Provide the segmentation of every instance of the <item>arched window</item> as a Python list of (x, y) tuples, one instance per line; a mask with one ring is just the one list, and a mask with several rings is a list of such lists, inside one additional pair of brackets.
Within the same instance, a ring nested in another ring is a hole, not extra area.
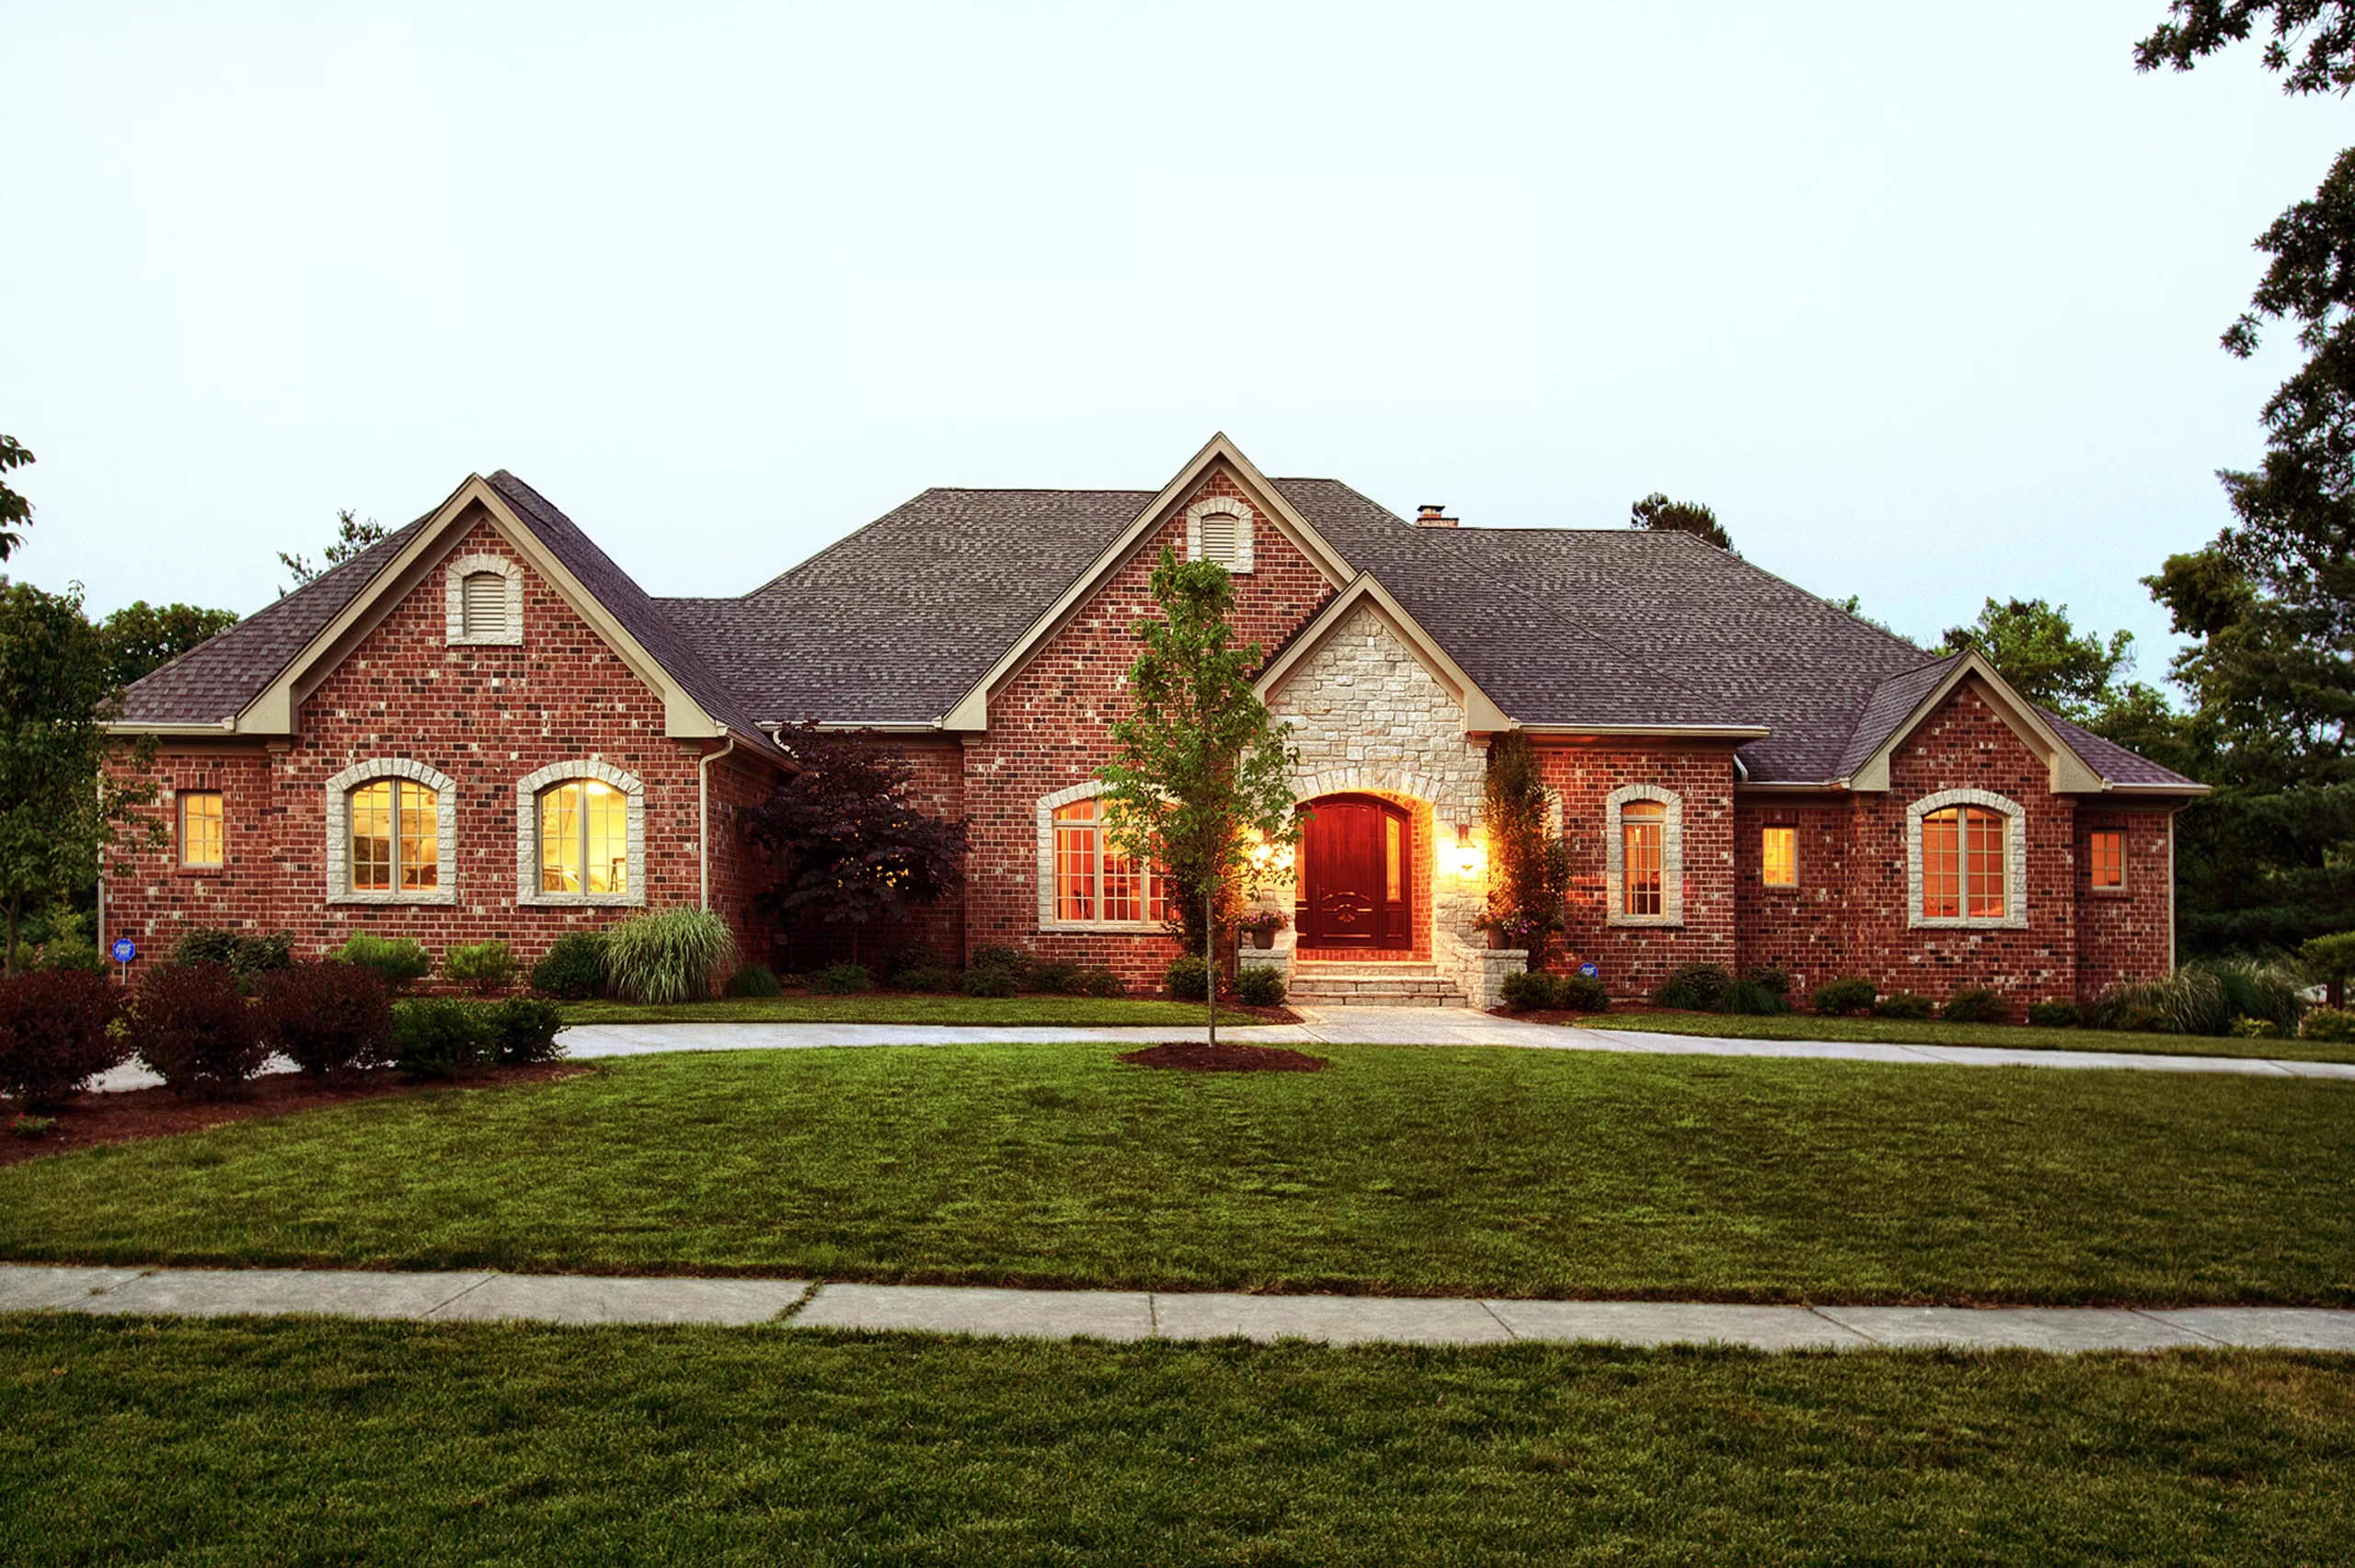
[(1975, 788), (1943, 791), (1913, 803), (1908, 808), (1909, 924), (1913, 926), (2016, 927), (2026, 926), (2026, 847), (2021, 807), (2003, 796)]
[(454, 790), (451, 780), (425, 764), (406, 759), (379, 759), (352, 765), (328, 781), (327, 790), (328, 891), (331, 901), (393, 903), (446, 903), (454, 901)]
[(1157, 925), (1166, 917), (1166, 877), (1157, 868), (1142, 865), (1114, 847), (1094, 785), (1082, 785), (1041, 802), (1040, 921), (1042, 929)]
[(1606, 795), (1605, 849), (1606, 922), (1611, 924), (1678, 926), (1683, 923), (1683, 823), (1681, 796), (1664, 787), (1630, 784)]
[(1631, 801), (1622, 807), (1621, 824), (1623, 876), (1622, 914), (1656, 917), (1663, 913), (1665, 873), (1664, 846), (1666, 807), (1656, 800)]
[(555, 784), (541, 791), (538, 797), (540, 889), (545, 893), (624, 894), (629, 890), (627, 816), (628, 796), (613, 785), (597, 779), (580, 779)]

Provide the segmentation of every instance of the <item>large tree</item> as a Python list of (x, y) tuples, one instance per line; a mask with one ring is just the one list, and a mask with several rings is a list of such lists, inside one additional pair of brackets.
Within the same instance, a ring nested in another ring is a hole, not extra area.
[(768, 858), (772, 884), (760, 899), (787, 927), (809, 921), (849, 926), (852, 959), (858, 960), (860, 933), (871, 923), (901, 918), (936, 901), (960, 884), (966, 827), (925, 813), (917, 802), (915, 769), (902, 751), (870, 731), (832, 731), (808, 721), (781, 730), (776, 738), (800, 765), (764, 802), (743, 812), (748, 837)]
[(2127, 694), (2120, 677), (2133, 665), (2133, 634), (2120, 629), (2105, 642), (2095, 633), (2078, 634), (2064, 605), (2056, 607), (2042, 599), (1998, 601), (1990, 596), (1973, 624), (1948, 628), (1937, 651), (1944, 656), (1972, 650), (1986, 658), (2008, 682), (2033, 702), (2080, 723), (2096, 724)]
[(109, 613), (100, 624), (117, 685), (125, 686), (237, 624), (239, 617), (235, 612), (203, 608), (178, 602), (155, 606), (141, 600)]
[[(32, 507), (29, 501), (4, 480), (0, 478), (0, 561), (6, 561), (24, 542), (18, 530), (30, 524)], [(0, 433), (0, 476), (35, 462), (35, 455), (12, 437)]]
[(1636, 501), (1631, 508), (1630, 526), (1639, 530), (1687, 532), (1728, 553), (1734, 553), (1732, 540), (1709, 506), (1673, 500), (1663, 492), (1654, 492)]
[(360, 521), (352, 509), (339, 509), (337, 537), (324, 548), (322, 562), (316, 564), (301, 553), (279, 552), (278, 559), (294, 578), (294, 587), (304, 586), (359, 555), (370, 546), (386, 536), (387, 531), (373, 519)]
[[(106, 853), (123, 837), (138, 808), (155, 798), (153, 786), (109, 774), (102, 765), (111, 742), (103, 727), (119, 693), (104, 637), (85, 615), (78, 594), (60, 595), (0, 578), (0, 906), (6, 921), (5, 969), (17, 972), (19, 922), (27, 909), (96, 883)], [(161, 824), (149, 819), (144, 835), (151, 841), (162, 838)]]
[(1214, 1045), (1223, 905), (1249, 879), (1256, 853), (1296, 846), (1300, 830), (1290, 776), (1298, 756), (1289, 742), (1289, 727), (1273, 721), (1253, 690), (1250, 676), (1263, 659), (1258, 644), (1236, 645), (1229, 620), (1234, 605), (1234, 582), (1224, 568), (1210, 561), (1182, 562), (1165, 545), (1149, 583), (1161, 615), (1137, 622), (1132, 631), (1144, 647), (1128, 672), (1129, 712), (1109, 727), (1115, 757), (1098, 770), (1109, 841), (1137, 864), (1160, 866), (1169, 880), (1173, 925), (1206, 962), (1210, 1039)]

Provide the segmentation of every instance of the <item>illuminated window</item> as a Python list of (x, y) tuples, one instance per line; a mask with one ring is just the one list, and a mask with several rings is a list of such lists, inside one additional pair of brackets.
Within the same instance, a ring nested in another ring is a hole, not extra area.
[(620, 895), (629, 891), (627, 817), (628, 798), (623, 791), (599, 779), (579, 779), (557, 784), (539, 793), (540, 888), (545, 893)]
[(2090, 836), (2090, 864), (2092, 887), (2103, 890), (2120, 890), (2125, 885), (2123, 843), (2124, 836), (2121, 830), (2094, 830)]
[(353, 789), (349, 795), (350, 844), (349, 887), (353, 892), (433, 890), (439, 886), (438, 794), (418, 783), (397, 779), (381, 779)]
[(1636, 800), (1626, 803), (1621, 809), (1622, 868), (1622, 913), (1633, 916), (1659, 916), (1664, 911), (1665, 861), (1664, 852), (1666, 808), (1660, 801)]
[(219, 792), (199, 791), (178, 791), (180, 864), (192, 867), (218, 867), (224, 864), (224, 836), (222, 795)]
[(1160, 923), (1166, 916), (1165, 876), (1120, 852), (1111, 842), (1098, 802), (1089, 797), (1052, 808), (1051, 871), (1053, 882), (1053, 918), (1058, 921), (1080, 923)]
[(1762, 880), (1765, 886), (1788, 887), (1798, 884), (1797, 848), (1797, 832), (1794, 827), (1770, 827), (1763, 829), (1762, 852)]
[(1393, 904), (1403, 899), (1403, 855), (1402, 825), (1398, 818), (1384, 815), (1385, 872), (1385, 900)]
[(1921, 819), (1922, 917), (1928, 919), (2003, 919), (2007, 913), (2008, 818), (2000, 812), (1975, 807), (1951, 807), (1924, 814)]

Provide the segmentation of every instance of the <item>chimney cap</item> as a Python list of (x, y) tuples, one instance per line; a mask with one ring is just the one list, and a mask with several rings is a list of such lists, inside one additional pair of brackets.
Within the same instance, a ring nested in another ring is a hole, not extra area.
[(1460, 520), (1446, 514), (1443, 503), (1424, 503), (1419, 505), (1416, 525), (1430, 527), (1456, 527)]

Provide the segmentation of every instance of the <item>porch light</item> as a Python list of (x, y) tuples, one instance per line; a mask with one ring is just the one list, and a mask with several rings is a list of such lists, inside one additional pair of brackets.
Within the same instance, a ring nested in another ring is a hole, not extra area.
[(1458, 824), (1456, 830), (1456, 860), (1459, 877), (1467, 881), (1479, 879), (1483, 869), (1483, 856), (1481, 848), (1473, 839), (1471, 827), (1467, 824)]

